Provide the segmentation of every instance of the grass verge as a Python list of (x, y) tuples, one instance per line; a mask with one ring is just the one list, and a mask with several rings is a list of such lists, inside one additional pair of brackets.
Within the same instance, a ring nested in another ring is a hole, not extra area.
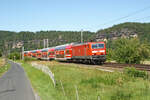
[(61, 92), (56, 89), (57, 87), (55, 89), (52, 82), (48, 75), (47, 75), (39, 70), (35, 69), (36, 68), (31, 67), (31, 65), (27, 63), (23, 63), (22, 65), (24, 68), (27, 74), (27, 75), (29, 78), (31, 82), (32, 86), (35, 91), (36, 92), (37, 92), (41, 99), (42, 100), (64, 100), (67, 98), (63, 97), (63, 96)]
[(4, 59), (0, 58), (0, 78), (7, 70), (8, 72), (9, 67), (10, 69), (10, 64), (6, 63), (5, 63)]
[[(48, 76), (39, 70), (36, 69), (30, 66), (32, 65), (28, 63), (23, 63), (24, 68), (27, 73), (29, 78), (31, 81), (32, 85), (37, 92), (41, 98), (43, 100), (76, 100), (76, 91), (75, 86), (77, 86), (78, 93), (79, 97), (80, 100), (97, 100), (99, 96), (101, 100), (150, 100), (150, 80), (139, 77), (131, 77), (131, 76), (124, 73), (114, 72), (115, 73), (105, 72), (91, 68), (87, 68), (80, 66), (82, 65), (68, 64), (61, 64), (57, 62), (43, 62), (45, 61), (39, 62), (39, 61), (35, 63), (43, 64), (47, 65), (52, 71), (54, 73), (55, 77), (57, 83), (56, 88), (54, 88), (52, 82)], [(63, 85), (63, 86), (65, 93), (65, 97), (63, 94), (62, 86)], [(62, 84), (61, 86), (61, 81), (63, 83)]]

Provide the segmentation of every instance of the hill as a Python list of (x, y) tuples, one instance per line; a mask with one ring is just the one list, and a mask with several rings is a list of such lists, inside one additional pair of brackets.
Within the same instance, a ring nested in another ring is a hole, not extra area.
[[(67, 43), (76, 42), (80, 42), (81, 38), (80, 33), (81, 35), (81, 32), (73, 31), (47, 31), (31, 32), (26, 31), (18, 32), (2, 31), (0, 31), (0, 49), (1, 49), (5, 50), (6, 48), (12, 50), (16, 50), (18, 48), (19, 50), (21, 46), (24, 45), (25, 49), (26, 50), (39, 49), (44, 47), (43, 43), (44, 45), (43, 39), (48, 39), (49, 41), (48, 46), (49, 44), (49, 47), (63, 44)], [(89, 41), (91, 37), (93, 34), (93, 32), (84, 31), (83, 40), (85, 41)]]
[(96, 41), (100, 41), (106, 39), (108, 39), (112, 40), (122, 37), (127, 37), (125, 38), (134, 37), (138, 37), (141, 41), (146, 39), (149, 40), (150, 43), (150, 23), (137, 23), (125, 22), (127, 23), (122, 23), (106, 29), (97, 31), (97, 32), (93, 39)]

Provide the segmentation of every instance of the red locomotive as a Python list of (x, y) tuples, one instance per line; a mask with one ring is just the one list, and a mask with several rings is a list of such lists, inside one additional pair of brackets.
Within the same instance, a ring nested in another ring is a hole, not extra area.
[(72, 60), (84, 62), (96, 64), (105, 62), (106, 58), (105, 56), (106, 54), (106, 50), (105, 43), (103, 42), (86, 42), (88, 43), (84, 43), (73, 45), (72, 48)]
[(32, 57), (36, 57), (38, 59), (56, 60), (72, 61), (77, 62), (82, 62), (89, 63), (98, 64), (102, 63), (106, 61), (106, 47), (104, 42), (89, 42), (85, 43), (74, 43), (63, 45), (58, 46), (50, 48), (45, 48), (41, 50), (37, 50), (29, 51), (24, 54), (24, 56), (30, 56), (30, 52)]

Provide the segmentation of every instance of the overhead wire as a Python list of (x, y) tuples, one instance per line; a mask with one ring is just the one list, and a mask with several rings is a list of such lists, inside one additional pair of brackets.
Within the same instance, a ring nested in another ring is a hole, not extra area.
[(135, 19), (131, 21), (136, 21), (145, 19), (150, 18), (150, 15), (145, 17)]
[(115, 22), (120, 20), (125, 19), (129, 17), (142, 12), (146, 10), (150, 9), (150, 6), (146, 7), (142, 9), (136, 11), (128, 14), (128, 15), (121, 17), (111, 21), (107, 22), (101, 25), (104, 25)]
[[(148, 6), (146, 7), (141, 9), (128, 14), (119, 18), (109, 21), (99, 25), (96, 25), (96, 26), (96, 27), (103, 26), (108, 24), (112, 24), (116, 22), (121, 20), (126, 19), (129, 17), (133, 16), (137, 14), (147, 10), (150, 9), (150, 6)], [(150, 17), (150, 16), (146, 16), (146, 17), (133, 20), (135, 21), (147, 18), (148, 17)], [(94, 29), (91, 27), (87, 27), (87, 29)], [(94, 28), (95, 25), (92, 25)]]

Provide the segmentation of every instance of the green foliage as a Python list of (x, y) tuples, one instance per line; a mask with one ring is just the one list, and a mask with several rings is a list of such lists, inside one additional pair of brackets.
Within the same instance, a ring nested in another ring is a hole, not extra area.
[(2, 57), (2, 51), (0, 49), (0, 57)]
[(138, 64), (145, 59), (149, 57), (150, 53), (149, 45), (148, 44), (144, 44), (140, 43), (140, 41), (138, 39), (134, 38), (132, 39), (119, 39), (114, 42), (115, 47), (114, 50), (114, 57), (117, 62), (122, 63), (134, 63)]
[(113, 94), (111, 97), (111, 100), (131, 100), (131, 98), (133, 95), (133, 93), (128, 91), (126, 91), (123, 89), (117, 89)]
[[(54, 89), (52, 82), (49, 78), (49, 76), (45, 74), (41, 71), (34, 68), (29, 64), (28, 63), (24, 63), (22, 64), (31, 82), (34, 89), (38, 93), (42, 100), (47, 100), (51, 99), (54, 100), (76, 100), (76, 90), (74, 86), (76, 85), (78, 90), (80, 100), (97, 100), (97, 96), (99, 96), (101, 100), (149, 100), (150, 98), (150, 81), (144, 79), (140, 77), (130, 77), (128, 74), (116, 72), (111, 73), (109, 72), (100, 71), (95, 69), (83, 67), (82, 65), (70, 64), (62, 64), (58, 62), (53, 61), (51, 62), (46, 62), (42, 61), (44, 62), (38, 62), (38, 64), (43, 64), (49, 66), (49, 67), (54, 74), (55, 79), (57, 83), (57, 85)], [(65, 96), (63, 96), (63, 92), (62, 87), (63, 86), (65, 92)], [(61, 79), (62, 85), (60, 82)]]
[(112, 74), (114, 75), (110, 74), (106, 74), (108, 75), (104, 75), (97, 77), (93, 77), (89, 79), (82, 79), (80, 83), (82, 86), (83, 84), (86, 85), (84, 84), (91, 86), (93, 88), (101, 88), (101, 84), (113, 86), (112, 85), (120, 84), (117, 82), (117, 79), (120, 77), (119, 74)]
[(123, 23), (116, 25), (115, 25), (109, 28), (107, 28), (103, 30), (99, 30), (95, 36), (102, 34), (106, 34), (106, 38), (110, 38), (112, 34), (122, 35), (120, 34), (125, 33), (127, 34), (130, 33), (130, 34), (134, 33), (138, 34), (139, 39), (142, 41), (146, 40), (145, 39), (149, 41), (150, 43), (150, 23), (143, 23), (129, 22), (125, 22), (127, 23)]
[(127, 67), (124, 69), (124, 73), (129, 76), (132, 77), (140, 77), (146, 79), (148, 78), (148, 73), (145, 71), (136, 70), (134, 67), (129, 68), (131, 67)]
[(31, 57), (25, 57), (24, 60), (24, 62), (32, 61), (36, 61), (38, 59)]
[(109, 48), (105, 49), (108, 51), (106, 51), (107, 53), (106, 57), (108, 62), (109, 61), (110, 61), (114, 59), (114, 53), (113, 49)]
[[(15, 43), (15, 45), (19, 42), (23, 41), (24, 43), (25, 50), (31, 50), (43, 48), (43, 39), (49, 39), (49, 45), (50, 47), (53, 46), (69, 43), (74, 42), (80, 42), (81, 38), (81, 32), (77, 31), (45, 31), (31, 32), (27, 31), (17, 32), (1, 31), (0, 32), (0, 48), (3, 48), (5, 43), (6, 44), (9, 43), (9, 47), (11, 48)], [(84, 34), (83, 36), (83, 40), (85, 41), (89, 41), (94, 32), (84, 31), (83, 34)], [(16, 51), (16, 50), (17, 49), (13, 50)]]
[(11, 53), (9, 56), (9, 59), (18, 60), (20, 59), (20, 53), (18, 52), (13, 52), (15, 53)]
[(0, 76), (10, 68), (10, 64), (5, 64), (4, 66), (0, 66)]
[(49, 75), (48, 75), (44, 73), (40, 70), (37, 69), (33, 67), (29, 64), (27, 63), (23, 63), (23, 66), (29, 78), (34, 89), (35, 91), (36, 89), (36, 91), (40, 97), (40, 99), (45, 100), (67, 100), (65, 96), (63, 96), (62, 90), (61, 88), (61, 84), (60, 86), (60, 90), (57, 90), (57, 87), (58, 86), (54, 87), (50, 78)]

